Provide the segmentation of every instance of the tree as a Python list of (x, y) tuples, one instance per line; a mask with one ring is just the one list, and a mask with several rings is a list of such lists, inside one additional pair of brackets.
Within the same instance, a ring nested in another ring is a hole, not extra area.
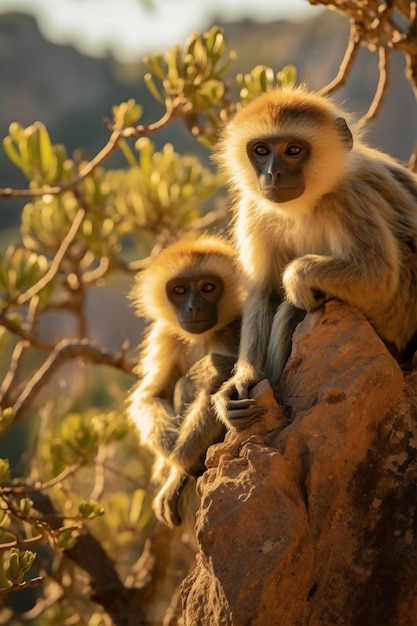
[[(130, 434), (130, 427), (122, 405), (133, 378), (134, 357), (128, 344), (115, 351), (93, 342), (85, 314), (90, 291), (141, 270), (161, 248), (188, 231), (196, 232), (227, 221), (227, 205), (215, 200), (222, 181), (191, 156), (177, 154), (169, 144), (157, 152), (149, 137), (180, 117), (196, 139), (210, 149), (216, 141), (219, 129), (237, 108), (270, 87), (295, 83), (295, 68), (287, 67), (278, 72), (259, 65), (248, 74), (235, 76), (239, 94), (237, 102), (224, 75), (234, 60), (220, 28), (214, 27), (204, 34), (191, 36), (185, 44), (145, 59), (149, 72), (143, 77), (151, 93), (164, 107), (163, 117), (146, 126), (140, 124), (142, 106), (131, 99), (114, 107), (108, 123), (109, 137), (102, 150), (89, 162), (80, 154), (69, 158), (63, 145), (54, 144), (41, 121), (25, 128), (13, 122), (3, 143), (7, 155), (29, 180), (28, 189), (0, 189), (0, 198), (16, 197), (28, 201), (23, 208), (20, 245), (10, 246), (0, 258), (0, 332), (6, 366), (0, 392), (0, 435), (24, 422), (32, 433), (30, 455), (20, 475), (12, 475), (8, 459), (0, 459), (0, 623), (61, 624), (143, 624), (160, 620), (173, 595), (172, 617), (175, 613), (175, 588), (194, 560), (186, 539), (178, 545), (179, 533), (156, 525), (149, 506), (148, 459)], [(408, 60), (409, 79), (416, 87), (416, 3), (394, 2), (325, 1), (312, 3), (335, 7), (351, 17), (351, 37), (338, 77), (322, 91), (329, 93), (345, 82), (359, 45), (364, 44), (380, 53), (380, 85), (364, 122), (376, 115), (387, 87), (389, 51), (394, 47), (402, 49)], [(53, 313), (53, 320), (71, 320), (70, 334), (61, 323), (59, 336), (44, 331)], [(63, 367), (69, 368), (74, 390), (61, 392), (59, 377)], [(125, 156), (126, 169), (109, 168), (109, 157), (118, 150)], [(26, 613), (17, 612), (15, 598), (28, 593)], [(171, 575), (167, 554), (171, 557), (180, 575)], [(92, 400), (99, 389), (101, 403)]]
[[(106, 411), (89, 403), (93, 385), (106, 385), (110, 374), (94, 374), (102, 365), (118, 372), (115, 391), (105, 396), (105, 404), (119, 403), (133, 382), (134, 358), (128, 345), (121, 345), (115, 353), (91, 341), (85, 306), (92, 288), (111, 282), (114, 276), (139, 272), (159, 249), (188, 231), (198, 231), (226, 218), (227, 208), (222, 205), (203, 211), (204, 205), (221, 185), (217, 177), (192, 157), (176, 153), (170, 144), (157, 152), (149, 137), (181, 116), (192, 133), (208, 147), (214, 143), (219, 123), (230, 115), (237, 105), (227, 98), (223, 76), (233, 59), (220, 28), (214, 27), (207, 33), (192, 36), (183, 47), (175, 46), (164, 55), (156, 54), (146, 59), (149, 70), (144, 79), (154, 97), (165, 106), (162, 118), (147, 126), (138, 125), (143, 110), (133, 99), (113, 108), (108, 142), (92, 161), (68, 157), (64, 146), (53, 143), (45, 126), (39, 121), (26, 128), (13, 122), (2, 144), (9, 158), (29, 180), (28, 190), (3, 189), (0, 196), (30, 199), (23, 208), (20, 245), (10, 246), (0, 258), (1, 315), (0, 324), (3, 345), (8, 355), (8, 365), (1, 389), (1, 428), (3, 434), (22, 420), (30, 420), (34, 434), (33, 448), (24, 476), (12, 476), (7, 458), (1, 461), (1, 488), (0, 552), (2, 556), (1, 588), (4, 620), (14, 616), (9, 593), (36, 586), (34, 605), (24, 619), (42, 618), (42, 624), (60, 624), (70, 617), (76, 623), (144, 624), (153, 611), (152, 607), (168, 567), (166, 552), (176, 533), (156, 527), (149, 507), (148, 460), (144, 452), (137, 458), (138, 442), (127, 436), (130, 427), (123, 409)], [(288, 68), (276, 77), (270, 68), (258, 68), (249, 76), (239, 77), (243, 102), (270, 85), (293, 80), (293, 69)], [(63, 366), (76, 360), (90, 375), (78, 391), (79, 399), (70, 404), (62, 399), (57, 380)], [(42, 327), (53, 312), (54, 319), (72, 319), (72, 335), (46, 338)], [(121, 150), (126, 160), (126, 169), (104, 168), (110, 155)], [(103, 609), (98, 610), (81, 598), (86, 580), (92, 586), (92, 596)], [(185, 572), (192, 558), (186, 545), (176, 558)], [(137, 576), (129, 570), (143, 552)], [(73, 575), (71, 559), (85, 574)], [(73, 582), (70, 592), (64, 581), (69, 575)], [(137, 558), (127, 558), (125, 552), (133, 549)], [(131, 587), (122, 582), (130, 577)]]

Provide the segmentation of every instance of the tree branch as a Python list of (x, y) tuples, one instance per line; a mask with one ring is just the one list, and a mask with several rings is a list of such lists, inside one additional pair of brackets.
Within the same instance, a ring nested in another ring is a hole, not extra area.
[(25, 483), (14, 484), (11, 486), (4, 486), (0, 487), (0, 496), (6, 495), (27, 494), (32, 494), (44, 491), (53, 487), (60, 483), (77, 472), (80, 467), (80, 463), (74, 463), (66, 468), (52, 479), (42, 482), (37, 482), (32, 485)]
[[(148, 575), (134, 586), (128, 587), (121, 581), (113, 562), (108, 556), (98, 541), (85, 529), (73, 548), (67, 550), (63, 553), (87, 573), (90, 579), (91, 597), (95, 602), (99, 603), (110, 617), (114, 626), (148, 626), (147, 613), (152, 602), (155, 598), (167, 569), (169, 560), (167, 553), (170, 544), (176, 536), (175, 531), (166, 527), (158, 526), (148, 541), (141, 559), (141, 568), (146, 569)], [(46, 519), (51, 520), (50, 525), (57, 529), (63, 525), (64, 518), (57, 515), (50, 499), (46, 494), (34, 494), (34, 506)]]
[(384, 45), (379, 48), (379, 63), (378, 67), (379, 73), (379, 79), (373, 100), (366, 114), (361, 118), (361, 123), (367, 123), (376, 118), (382, 106), (389, 89), (389, 65), (388, 61), (389, 57), (387, 49)]
[(65, 183), (51, 187), (47, 185), (39, 189), (16, 189), (8, 188), (0, 189), (0, 198), (18, 197), (27, 198), (45, 195), (58, 195), (66, 191), (72, 190), (80, 184), (83, 180), (89, 176), (116, 151), (120, 140), (128, 138), (147, 136), (163, 129), (184, 109), (184, 102), (179, 100), (171, 106), (167, 106), (165, 113), (158, 121), (146, 126), (131, 127), (113, 130), (112, 134), (106, 144), (93, 159), (84, 165), (78, 175), (71, 180)]
[(17, 299), (17, 304), (20, 305), (24, 304), (38, 293), (50, 283), (57, 274), (64, 258), (69, 248), (74, 241), (77, 235), (86, 213), (85, 209), (79, 208), (75, 216), (71, 226), (67, 234), (62, 241), (57, 251), (49, 269), (46, 273), (39, 281), (29, 288), (26, 292), (21, 294)]
[(21, 339), (21, 340), (26, 341), (33, 346), (50, 352), (54, 349), (54, 345), (45, 342), (39, 339), (31, 332), (31, 328), (28, 328), (27, 325), (23, 325), (12, 320), (5, 316), (4, 312), (0, 314), (0, 326), (3, 326), (12, 333)]
[(24, 582), (13, 584), (7, 587), (0, 588), (0, 594), (8, 594), (11, 592), (19, 591), (26, 588), (39, 586), (43, 581), (43, 577), (37, 577)]
[(65, 339), (58, 344), (43, 364), (32, 378), (27, 384), (17, 400), (13, 408), (14, 410), (15, 420), (19, 419), (30, 406), (40, 391), (51, 378), (59, 366), (68, 360), (80, 357), (86, 361), (113, 366), (118, 368), (127, 373), (131, 373), (134, 367), (134, 363), (130, 363), (125, 360), (126, 350), (122, 348), (117, 354), (113, 354), (103, 348), (98, 347), (88, 343), (88, 340), (69, 340)]
[(329, 95), (346, 83), (359, 51), (361, 43), (361, 38), (356, 27), (355, 22), (351, 20), (350, 31), (348, 45), (346, 49), (344, 57), (340, 65), (337, 76), (326, 86), (318, 92), (322, 95)]
[[(19, 374), (21, 371), (24, 357), (30, 346), (30, 342), (26, 339), (20, 339), (17, 343), (13, 350), (10, 361), (9, 368), (2, 382), (0, 389), (0, 403), (2, 407), (10, 406), (12, 403), (11, 397), (13, 388), (17, 383)], [(31, 300), (27, 309), (26, 324), (29, 333), (31, 333), (37, 317), (39, 298), (35, 296)]]

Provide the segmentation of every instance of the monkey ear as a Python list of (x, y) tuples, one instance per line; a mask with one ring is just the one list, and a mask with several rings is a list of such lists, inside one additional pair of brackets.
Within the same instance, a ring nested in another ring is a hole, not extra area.
[(335, 123), (338, 132), (341, 137), (342, 141), (345, 146), (347, 150), (351, 150), (353, 146), (353, 139), (352, 134), (344, 118), (338, 117), (340, 118), (336, 118)]

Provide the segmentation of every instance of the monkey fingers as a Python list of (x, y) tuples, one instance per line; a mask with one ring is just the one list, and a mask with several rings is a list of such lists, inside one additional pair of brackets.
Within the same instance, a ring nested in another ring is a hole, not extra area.
[(228, 414), (228, 421), (232, 428), (236, 430), (242, 430), (259, 421), (266, 411), (266, 408), (257, 404), (255, 400), (248, 398), (243, 399), (227, 401), (226, 405)]

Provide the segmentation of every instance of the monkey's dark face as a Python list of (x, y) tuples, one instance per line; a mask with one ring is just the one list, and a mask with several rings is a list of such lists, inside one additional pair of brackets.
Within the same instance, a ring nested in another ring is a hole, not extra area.
[(266, 199), (276, 203), (284, 203), (295, 199), (301, 196), (305, 189), (305, 182), (303, 170), (309, 159), (311, 152), (311, 148), (309, 143), (298, 138), (290, 137), (261, 137), (248, 142), (246, 148), (249, 159), (258, 177), (259, 188), (262, 194)]
[(166, 291), (168, 297), (170, 301), (177, 309), (178, 321), (182, 329), (193, 334), (199, 334), (211, 329), (216, 325), (218, 318), (218, 304), (223, 293), (224, 288), (222, 279), (215, 275), (211, 275), (203, 276), (199, 275), (194, 277), (186, 276), (179, 276), (167, 282)]

